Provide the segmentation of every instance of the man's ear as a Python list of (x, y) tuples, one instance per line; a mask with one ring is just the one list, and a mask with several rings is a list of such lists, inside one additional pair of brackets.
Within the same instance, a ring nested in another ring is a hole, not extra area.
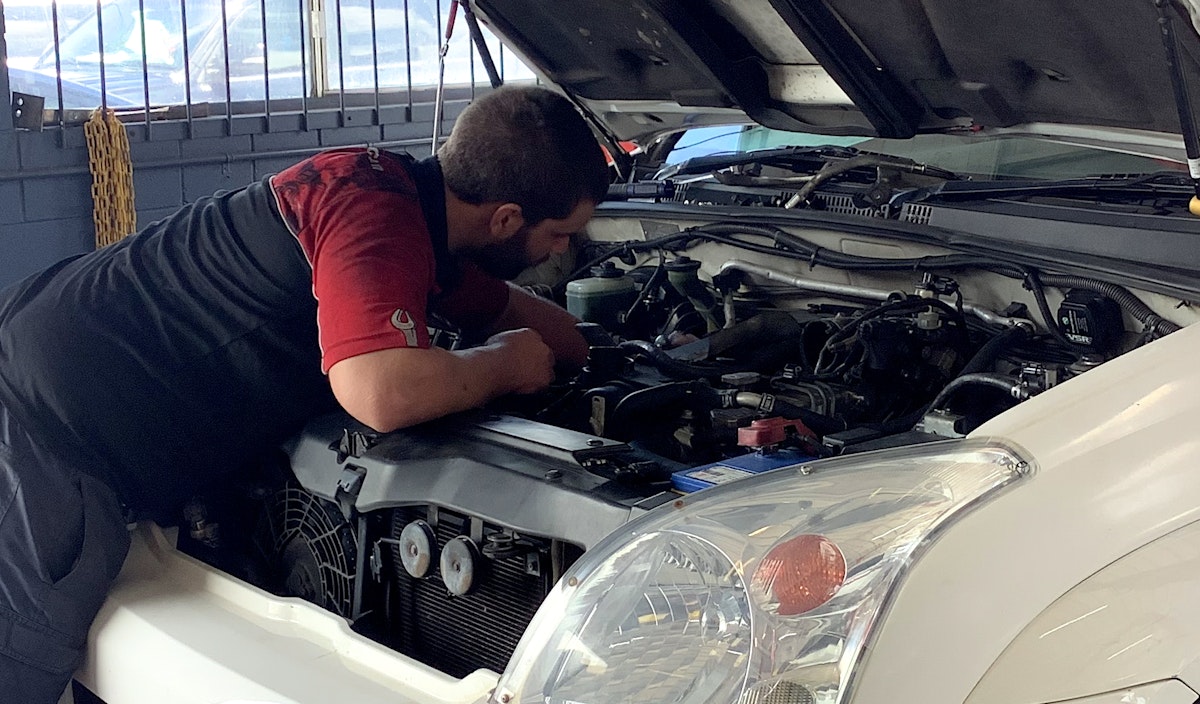
[(514, 203), (505, 203), (498, 206), (493, 212), (489, 221), (489, 233), (493, 241), (505, 241), (517, 233), (525, 223), (521, 206)]

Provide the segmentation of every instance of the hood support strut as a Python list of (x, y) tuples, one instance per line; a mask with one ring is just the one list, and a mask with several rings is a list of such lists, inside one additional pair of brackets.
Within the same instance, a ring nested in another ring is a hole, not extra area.
[(1189, 212), (1196, 216), (1200, 216), (1200, 137), (1192, 108), (1187, 84), (1184, 77), (1178, 45), (1171, 15), (1167, 10), (1168, 0), (1153, 0), (1159, 17), (1159, 26), (1174, 94), (1174, 99), (1178, 112), (1181, 131), (1184, 141), (1189, 170), (1195, 195), (1190, 199)]
[(825, 3), (808, 0), (769, 0), (770, 3), (818, 61), (843, 89), (876, 129), (881, 138), (909, 138), (915, 134), (922, 110), (894, 77), (875, 63), (855, 37)]

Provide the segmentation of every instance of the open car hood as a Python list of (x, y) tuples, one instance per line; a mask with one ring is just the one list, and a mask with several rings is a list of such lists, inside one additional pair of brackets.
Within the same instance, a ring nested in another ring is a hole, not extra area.
[[(903, 138), (921, 132), (1004, 127), (1032, 123), (1086, 125), (1179, 134), (1180, 124), (1157, 9), (1153, 0), (1018, 0), (964, 3), (957, 0), (694, 0), (578, 0), (550, 4), (539, 0), (474, 0), (481, 16), (540, 72), (598, 115), (617, 138), (634, 139), (680, 127), (750, 119), (772, 128), (831, 134), (856, 134)], [(1200, 93), (1200, 39), (1194, 26), (1197, 0), (1165, 3), (1177, 38), (1185, 82)]]

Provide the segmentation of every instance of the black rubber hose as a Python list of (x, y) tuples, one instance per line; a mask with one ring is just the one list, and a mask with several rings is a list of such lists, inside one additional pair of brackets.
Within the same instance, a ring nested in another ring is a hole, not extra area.
[(1044, 274), (1039, 277), (1033, 270), (1010, 263), (957, 254), (920, 258), (876, 260), (824, 250), (781, 229), (771, 235), (777, 244), (802, 255), (808, 255), (813, 263), (822, 264), (836, 268), (857, 268), (865, 270), (938, 269), (968, 267), (991, 268), (1032, 281), (1031, 288), (1048, 329), (1061, 342), (1071, 347), (1078, 347), (1062, 334), (1039, 283), (1064, 289), (1077, 288), (1100, 293), (1114, 300), (1122, 309), (1158, 335), (1165, 335), (1179, 330), (1180, 326), (1158, 315), (1135, 295), (1122, 286), (1099, 280), (1076, 276)]
[(902, 300), (883, 304), (853, 319), (845, 326), (836, 331), (826, 342), (826, 347), (844, 340), (852, 335), (864, 322), (892, 313), (902, 311), (919, 310), (925, 308), (938, 308), (951, 319), (957, 320), (965, 326), (965, 321), (962, 313), (939, 299), (911, 296)]
[[(747, 250), (840, 269), (856, 269), (878, 271), (940, 270), (978, 268), (1000, 271), (1010, 276), (1021, 276), (1024, 270), (1014, 263), (963, 253), (899, 259), (866, 257), (846, 254), (824, 248), (775, 226), (755, 224), (731, 224), (713, 223), (699, 226), (652, 241), (655, 246), (666, 246), (692, 239), (723, 243)], [(774, 247), (736, 239), (733, 235), (758, 235), (771, 240)]]
[(1028, 332), (1022, 327), (1016, 327), (1008, 328), (994, 336), (984, 344), (959, 372), (959, 376), (990, 371), (1002, 352), (1009, 347), (1024, 342), (1028, 336)]
[[(712, 234), (731, 244), (738, 242), (724, 236), (739, 233), (755, 234), (771, 238), (778, 247), (813, 265), (822, 265), (840, 269), (856, 269), (866, 271), (941, 270), (972, 268), (984, 268), (1036, 283), (1031, 287), (1048, 328), (1059, 341), (1072, 347), (1078, 347), (1062, 334), (1037, 282), (1035, 270), (1014, 263), (966, 254), (953, 254), (914, 258), (883, 259), (850, 255), (826, 249), (779, 228), (760, 225), (710, 225), (696, 228), (695, 234)], [(1077, 288), (1100, 293), (1116, 301), (1121, 308), (1159, 336), (1180, 330), (1180, 326), (1158, 315), (1135, 295), (1122, 286), (1104, 281), (1078, 276), (1045, 274), (1040, 276), (1040, 283), (1065, 289)], [(760, 247), (750, 243), (739, 243), (758, 252)]]
[(1084, 350), (1081, 346), (1067, 338), (1060, 328), (1054, 313), (1050, 310), (1040, 275), (1035, 271), (1028, 271), (1025, 276), (1026, 287), (1033, 293), (1039, 312), (1048, 331), (1055, 340), (1062, 344), (1069, 350)]
[(775, 411), (787, 419), (797, 419), (816, 434), (822, 437), (828, 434), (842, 431), (848, 428), (845, 422), (812, 411), (797, 405), (776, 399)]
[[(587, 273), (591, 267), (618, 255), (655, 249), (677, 250), (687, 248), (693, 240), (718, 242), (749, 251), (773, 255), (839, 269), (856, 269), (866, 271), (894, 271), (984, 269), (997, 271), (1009, 276), (1024, 277), (1024, 269), (1013, 263), (969, 254), (952, 254), (916, 258), (894, 259), (864, 257), (845, 254), (820, 247), (774, 226), (747, 224), (732, 225), (722, 224), (710, 224), (688, 229), (650, 241), (629, 241), (617, 244), (587, 262), (559, 281), (553, 288), (556, 297), (561, 295), (567, 283)], [(762, 236), (775, 242), (772, 246), (743, 241), (733, 236), (745, 234)]]
[(802, 333), (802, 326), (791, 313), (786, 311), (766, 310), (728, 328), (721, 329), (707, 336), (710, 355), (719, 355), (740, 345), (753, 341), (761, 345), (765, 345), (794, 338)]
[(848, 429), (846, 422), (813, 411), (777, 397), (773, 395), (769, 410), (762, 408), (762, 401), (764, 394), (753, 392), (740, 392), (735, 395), (736, 404), (742, 407), (758, 409), (764, 412), (790, 419), (800, 420), (805, 426), (820, 436)]
[(690, 381), (661, 384), (636, 391), (626, 396), (617, 403), (607, 421), (607, 436), (622, 440), (632, 434), (627, 431), (637, 423), (645, 423), (647, 416), (657, 414), (656, 420), (663, 420), (662, 409), (683, 406), (691, 408), (719, 408), (721, 404), (720, 396), (714, 388), (704, 381)]
[(973, 373), (959, 375), (950, 381), (934, 399), (919, 410), (905, 416), (866, 427), (874, 428), (886, 435), (908, 432), (932, 410), (942, 407), (949, 397), (960, 391), (962, 387), (982, 384), (1004, 392), (1006, 396), (1023, 401), (1028, 397), (1028, 392), (1015, 379), (999, 374)]
[(591, 268), (615, 257), (636, 252), (658, 249), (671, 249), (674, 244), (685, 243), (692, 239), (705, 239), (696, 233), (694, 229), (688, 229), (653, 240), (645, 241), (629, 240), (613, 245), (577, 268), (554, 285), (553, 290), (556, 297), (562, 294), (568, 283), (588, 273)]
[(620, 348), (636, 354), (667, 375), (684, 379), (701, 379), (714, 378), (737, 370), (729, 367), (714, 365), (697, 365), (672, 358), (664, 351), (645, 341), (637, 340), (631, 340), (620, 343)]
[(934, 399), (926, 408), (926, 412), (942, 408), (946, 401), (964, 387), (976, 385), (987, 386), (1002, 391), (1008, 396), (1018, 401), (1025, 400), (1029, 395), (1028, 390), (1013, 378), (998, 374), (984, 373), (974, 373), (961, 375), (952, 380)]
[(1042, 274), (1041, 280), (1044, 284), (1063, 289), (1082, 289), (1099, 293), (1112, 299), (1125, 311), (1149, 329), (1160, 335), (1165, 335), (1180, 330), (1180, 326), (1158, 315), (1135, 295), (1122, 286), (1098, 280), (1075, 276)]
[[(593, 266), (620, 254), (651, 249), (671, 249), (675, 244), (686, 248), (692, 239), (714, 241), (756, 252), (772, 254), (838, 269), (855, 269), (865, 271), (899, 271), (984, 269), (1023, 279), (1029, 284), (1047, 328), (1056, 339), (1072, 350), (1080, 347), (1064, 336), (1045, 298), (1041, 283), (1062, 288), (1078, 288), (1100, 293), (1113, 299), (1125, 311), (1159, 336), (1180, 330), (1180, 326), (1158, 315), (1132, 293), (1119, 285), (1084, 277), (1061, 275), (1044, 275), (1039, 279), (1035, 270), (1011, 262), (966, 254), (952, 254), (913, 258), (877, 258), (848, 255), (821, 247), (774, 226), (743, 224), (734, 225), (712, 224), (689, 229), (648, 242), (630, 241), (617, 245), (596, 257), (554, 286), (555, 296), (561, 294), (567, 282), (585, 273)], [(736, 239), (735, 234), (748, 234), (766, 237), (774, 242), (775, 248)]]
[[(854, 269), (878, 271), (939, 270), (973, 268), (998, 269), (1010, 274), (1020, 271), (1020, 267), (1012, 263), (973, 255), (960, 253), (913, 258), (879, 258), (850, 255), (820, 247), (802, 238), (777, 228), (770, 228), (770, 232), (757, 233), (771, 236), (778, 247), (794, 252), (813, 264), (819, 264), (841, 269)], [(706, 232), (715, 228), (705, 228)]]

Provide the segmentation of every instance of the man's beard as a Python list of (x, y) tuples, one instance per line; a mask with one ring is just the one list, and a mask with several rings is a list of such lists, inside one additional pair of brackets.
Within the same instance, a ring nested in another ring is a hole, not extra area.
[(467, 256), (485, 272), (503, 280), (512, 280), (536, 262), (531, 261), (527, 249), (531, 228), (523, 225), (513, 236), (502, 242), (486, 245), (470, 252)]

